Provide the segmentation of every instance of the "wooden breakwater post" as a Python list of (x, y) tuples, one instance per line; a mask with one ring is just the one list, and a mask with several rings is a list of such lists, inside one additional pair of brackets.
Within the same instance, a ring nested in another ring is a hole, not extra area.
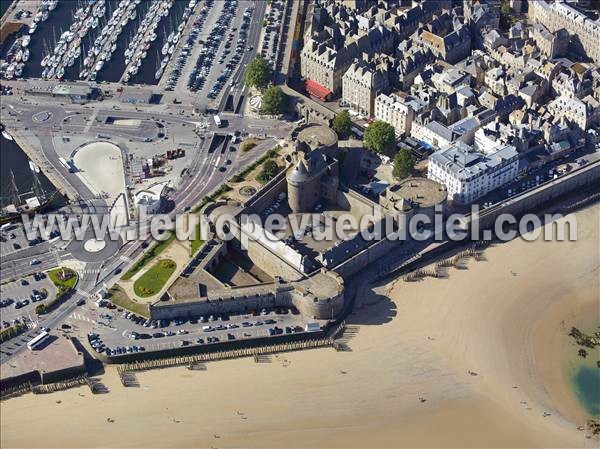
[(288, 352), (305, 349), (309, 349), (327, 347), (333, 346), (335, 340), (331, 337), (313, 339), (282, 343), (266, 346), (219, 351), (214, 352), (180, 356), (158, 359), (154, 359), (125, 363), (117, 368), (119, 373), (123, 373), (149, 370), (159, 368), (166, 368), (178, 366), (188, 366), (199, 362), (204, 363), (214, 361), (273, 354), (283, 352)]
[(0, 402), (11, 398), (20, 396), (31, 392), (33, 387), (30, 381), (26, 382), (26, 383), (9, 388), (0, 391)]
[(86, 375), (81, 376), (63, 381), (47, 384), (37, 385), (32, 388), (32, 392), (35, 394), (46, 394), (64, 390), (78, 387), (84, 385), (88, 385), (88, 380)]

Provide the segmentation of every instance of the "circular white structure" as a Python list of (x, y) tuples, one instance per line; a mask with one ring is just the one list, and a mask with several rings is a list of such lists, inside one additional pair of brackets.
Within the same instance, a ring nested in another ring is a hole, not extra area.
[(106, 242), (102, 240), (94, 239), (88, 239), (84, 244), (84, 248), (86, 252), (93, 253), (98, 252), (102, 250), (106, 247)]

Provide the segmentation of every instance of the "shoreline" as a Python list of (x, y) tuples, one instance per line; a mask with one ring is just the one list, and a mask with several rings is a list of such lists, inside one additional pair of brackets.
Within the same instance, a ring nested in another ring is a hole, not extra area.
[[(74, 389), (50, 395), (28, 395), (2, 402), (2, 447), (281, 447), (597, 447), (597, 438), (588, 439), (577, 427), (585, 424), (575, 394), (569, 391), (564, 371), (555, 369), (563, 358), (555, 342), (569, 342), (560, 322), (585, 315), (598, 303), (593, 293), (598, 286), (599, 254), (591, 242), (598, 240), (600, 204), (577, 212), (580, 234), (577, 242), (526, 242), (520, 239), (487, 248), (482, 261), (469, 260), (466, 270), (451, 269), (448, 278), (410, 282), (398, 281), (374, 287), (360, 308), (347, 319), (349, 352), (320, 349), (273, 355), (270, 363), (258, 363), (246, 358), (207, 364), (207, 371), (191, 371), (182, 367), (136, 373), (140, 388), (124, 388), (112, 366), (100, 378), (112, 393), (93, 397), (87, 389)], [(86, 427), (86, 432), (71, 435), (63, 430), (65, 421), (73, 428)], [(28, 433), (21, 432), (26, 421)]]

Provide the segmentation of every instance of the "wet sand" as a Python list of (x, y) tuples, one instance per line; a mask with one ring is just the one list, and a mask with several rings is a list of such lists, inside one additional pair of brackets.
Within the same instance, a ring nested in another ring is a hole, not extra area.
[(598, 310), (598, 297), (600, 206), (578, 213), (579, 238), (578, 242), (528, 242), (517, 240), (486, 249), (486, 261), (470, 261), (466, 270), (450, 270), (448, 278), (378, 286), (351, 318), (350, 353), (321, 349), (273, 356), (272, 363), (255, 363), (251, 358), (207, 364), (207, 371), (187, 371), (184, 367), (139, 373), (140, 388), (123, 388), (112, 366), (102, 378), (112, 393), (93, 397), (86, 387), (46, 396), (26, 396), (1, 403), (1, 447), (478, 447), (597, 447), (598, 441), (585, 438), (585, 433), (576, 429), (586, 417), (569, 388), (561, 367), (563, 355), (555, 343), (564, 341), (565, 326), (580, 314)]

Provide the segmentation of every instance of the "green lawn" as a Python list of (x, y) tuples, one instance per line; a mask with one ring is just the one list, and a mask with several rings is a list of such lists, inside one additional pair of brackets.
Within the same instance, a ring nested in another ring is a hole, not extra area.
[(58, 289), (57, 297), (65, 293), (74, 288), (77, 282), (78, 278), (77, 274), (73, 270), (66, 268), (58, 268), (47, 272), (50, 279)]
[(192, 256), (196, 254), (196, 253), (203, 244), (205, 242), (200, 238), (201, 234), (200, 229), (200, 224), (199, 222), (196, 226), (195, 232), (194, 239), (190, 241), (191, 245), (191, 252)]
[(138, 315), (148, 318), (150, 317), (148, 308), (146, 304), (142, 304), (132, 301), (127, 295), (124, 291), (119, 285), (116, 285), (109, 290), (108, 294), (109, 292), (111, 302), (117, 306), (130, 311)]
[(48, 276), (55, 286), (56, 286), (57, 290), (55, 298), (38, 305), (35, 308), (35, 313), (39, 315), (47, 313), (51, 311), (59, 305), (75, 287), (78, 281), (78, 276), (76, 272), (67, 268), (61, 267), (48, 272)]
[(147, 251), (143, 255), (121, 278), (123, 280), (128, 280), (132, 277), (139, 271), (149, 262), (153, 259), (168, 247), (171, 242), (176, 238), (176, 234), (174, 232), (170, 232), (169, 236), (166, 240), (158, 242), (154, 245)]
[(154, 295), (160, 291), (171, 276), (175, 271), (177, 267), (176, 263), (169, 259), (163, 259), (149, 269), (139, 278), (134, 282), (134, 292), (141, 297), (149, 297)]

